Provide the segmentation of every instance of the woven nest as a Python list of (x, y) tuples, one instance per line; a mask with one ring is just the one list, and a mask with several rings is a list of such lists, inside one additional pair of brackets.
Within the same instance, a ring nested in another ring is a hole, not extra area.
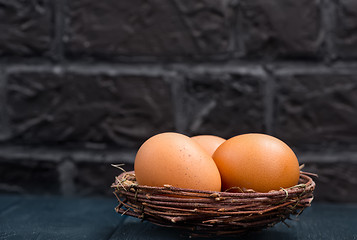
[(267, 193), (261, 193), (250, 190), (242, 191), (238, 193), (205, 191), (179, 188), (168, 185), (161, 187), (155, 187), (139, 185), (136, 183), (135, 173), (133, 171), (120, 174), (112, 185), (114, 189), (114, 193), (120, 203), (115, 209), (118, 213), (149, 221), (155, 224), (163, 226), (185, 229), (190, 236), (205, 236), (234, 235), (250, 231), (254, 231), (269, 227), (279, 222), (283, 222), (292, 215), (298, 215), (307, 207), (312, 203), (315, 183), (309, 176), (314, 174), (303, 172), (300, 173), (300, 177), (299, 184), (293, 187), (276, 191), (271, 191)]

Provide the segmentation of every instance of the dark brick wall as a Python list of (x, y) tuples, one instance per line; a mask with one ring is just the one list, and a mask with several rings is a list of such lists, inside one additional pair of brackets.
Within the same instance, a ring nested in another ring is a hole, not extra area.
[(231, 19), (234, 14), (227, 1), (200, 1), (192, 3), (191, 1), (160, 1), (156, 0), (112, 1), (103, 2), (88, 0), (71, 1), (66, 8), (66, 24), (64, 45), (66, 56), (73, 58), (79, 58), (85, 56), (112, 59), (127, 57), (160, 58), (178, 58), (182, 57), (203, 59), (208, 56), (212, 56), (229, 53), (232, 41), (231, 34), (233, 23)]
[(38, 57), (49, 56), (50, 53), (53, 47), (54, 39), (54, 4), (49, 0), (36, 0), (29, 3), (28, 1), (16, 0), (10, 1), (2, 0), (0, 3), (0, 14), (1, 24), (0, 28), (1, 32), (0, 41), (0, 57), (14, 57), (18, 56), (29, 57)]
[(103, 72), (93, 73), (78, 73), (66, 70), (58, 73), (51, 71), (45, 71), (35, 72), (31, 71), (21, 72), (15, 72), (8, 74), (6, 87), (7, 113), (9, 120), (10, 139), (14, 142), (21, 144), (34, 144), (45, 145), (60, 144), (64, 145), (75, 144), (81, 145), (86, 142), (115, 144), (120, 147), (136, 147), (148, 136), (167, 130), (174, 130), (174, 117), (171, 89), (168, 81), (162, 76), (153, 76), (136, 73), (128, 74), (112, 74)]
[(243, 0), (240, 7), (241, 17), (241, 31), (246, 58), (262, 59), (263, 58), (269, 59), (273, 58), (286, 59), (290, 58), (294, 59), (303, 58), (322, 58), (321, 53), (324, 40), (324, 32), (322, 28), (322, 12), (320, 0), (275, 0), (271, 1), (259, 0)]
[(228, 138), (241, 133), (260, 132), (277, 136), (293, 148), (307, 171), (318, 173), (316, 200), (356, 202), (357, 142), (357, 4), (351, 0), (202, 0), (198, 1), (180, 0), (159, 1), (155, 0), (116, 1), (66, 0), (0, 1), (0, 192), (59, 194), (73, 195), (112, 194), (109, 186), (118, 170), (110, 166), (111, 163), (125, 163), (127, 169), (132, 169), (136, 149), (149, 137), (159, 132), (176, 131), (189, 135), (213, 134)]

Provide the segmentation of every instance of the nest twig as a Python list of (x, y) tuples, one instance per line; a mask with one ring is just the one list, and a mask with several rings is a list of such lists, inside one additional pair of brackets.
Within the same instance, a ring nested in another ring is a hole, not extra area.
[(185, 229), (193, 236), (207, 236), (230, 235), (257, 230), (275, 225), (277, 223), (283, 221), (293, 215), (299, 215), (306, 207), (310, 206), (313, 196), (315, 185), (314, 181), (309, 177), (310, 173), (301, 172), (300, 177), (299, 184), (293, 187), (265, 193), (255, 192), (251, 190), (239, 192), (218, 192), (187, 189), (179, 188), (168, 185), (161, 187), (157, 187), (138, 185), (135, 177), (134, 171), (121, 173), (112, 185), (114, 189), (114, 193), (120, 203), (116, 208), (116, 212), (152, 222), (158, 225)]

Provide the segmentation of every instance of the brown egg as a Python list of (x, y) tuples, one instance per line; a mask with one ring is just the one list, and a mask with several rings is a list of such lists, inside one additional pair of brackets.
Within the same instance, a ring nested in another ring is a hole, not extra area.
[(289, 146), (277, 138), (263, 134), (243, 134), (226, 140), (215, 152), (213, 157), (220, 172), (222, 180), (222, 189), (224, 190), (233, 187), (252, 189), (258, 192), (267, 192), (271, 190), (277, 190), (294, 186), (298, 183), (300, 171), (299, 170), (299, 164), (296, 156)]
[(222, 138), (217, 136), (211, 135), (197, 135), (190, 138), (192, 139), (198, 143), (211, 157), (213, 154), (216, 150), (216, 149), (226, 140)]
[(221, 187), (221, 179), (218, 169), (213, 160), (199, 145), (190, 138), (184, 135), (177, 133), (168, 132), (156, 135), (148, 139), (140, 148), (137, 153), (135, 160), (134, 168), (138, 184), (152, 186), (162, 186), (166, 184), (182, 188), (201, 190), (205, 190), (220, 191)]

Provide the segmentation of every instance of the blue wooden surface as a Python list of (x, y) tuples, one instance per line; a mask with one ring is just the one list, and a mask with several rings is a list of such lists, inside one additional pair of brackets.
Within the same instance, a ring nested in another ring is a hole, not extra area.
[[(114, 212), (114, 208), (117, 204), (115, 199), (101, 198), (72, 198), (28, 196), (24, 197), (13, 195), (0, 195), (0, 240), (45, 239), (86, 239), (90, 240), (111, 239), (119, 239), (123, 240), (134, 239), (186, 239), (180, 231), (168, 228), (159, 227), (147, 222), (142, 222), (133, 218), (120, 215)], [(290, 227), (280, 224), (267, 230), (233, 238), (223, 238), (226, 239), (282, 239), (287, 240), (294, 239), (340, 239), (357, 240), (357, 204), (342, 205), (314, 203), (312, 207), (306, 209), (298, 219), (287, 221)]]

